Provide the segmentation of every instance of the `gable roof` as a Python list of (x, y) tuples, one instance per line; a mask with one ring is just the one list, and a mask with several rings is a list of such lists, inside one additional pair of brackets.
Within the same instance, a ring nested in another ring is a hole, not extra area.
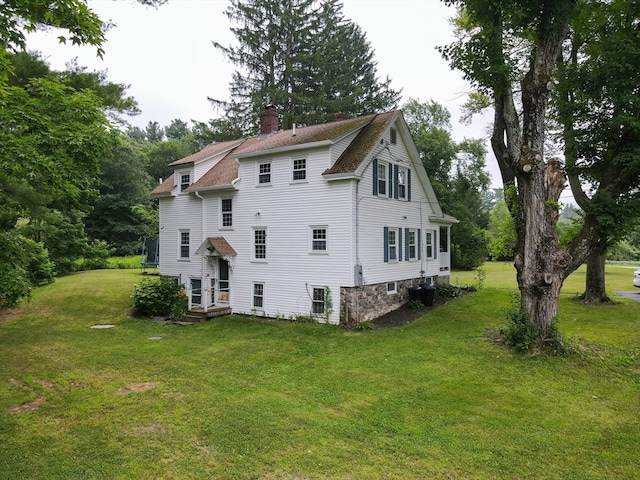
[(196, 252), (197, 254), (201, 255), (207, 250), (213, 253), (224, 257), (237, 255), (237, 253), (224, 237), (208, 237), (200, 246)]
[[(170, 164), (175, 167), (182, 165), (194, 165), (202, 161), (227, 151), (228, 153), (199, 179), (188, 187), (185, 191), (202, 191), (234, 187), (234, 182), (238, 179), (238, 160), (285, 151), (312, 148), (316, 146), (330, 146), (348, 135), (356, 133), (355, 137), (333, 165), (322, 174), (329, 175), (360, 174), (359, 169), (364, 169), (368, 156), (380, 141), (382, 135), (401, 115), (401, 111), (391, 111), (380, 114), (374, 114), (316, 125), (279, 131), (269, 135), (264, 135), (207, 145), (203, 150)], [(174, 175), (150, 192), (155, 196), (169, 195), (175, 187)]]
[(209, 144), (199, 151), (182, 159), (173, 162), (168, 165), (172, 166), (185, 165), (199, 163), (202, 161), (225, 152), (225, 151), (229, 151), (235, 148), (244, 142), (243, 138), (238, 140), (235, 140)]
[(361, 130), (354, 140), (341, 155), (331, 168), (325, 170), (324, 174), (352, 173), (356, 171), (366, 157), (373, 149), (386, 129), (396, 120), (399, 115), (399, 111), (392, 111), (386, 113), (375, 115), (366, 127)]

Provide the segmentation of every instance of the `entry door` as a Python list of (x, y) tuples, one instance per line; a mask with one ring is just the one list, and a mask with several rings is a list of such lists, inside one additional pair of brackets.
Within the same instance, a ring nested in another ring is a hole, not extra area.
[(197, 278), (190, 278), (191, 294), (191, 301), (192, 305), (202, 305), (202, 283), (201, 279)]
[(229, 301), (230, 290), (229, 287), (229, 262), (219, 257), (218, 262), (218, 301), (224, 303), (228, 303)]

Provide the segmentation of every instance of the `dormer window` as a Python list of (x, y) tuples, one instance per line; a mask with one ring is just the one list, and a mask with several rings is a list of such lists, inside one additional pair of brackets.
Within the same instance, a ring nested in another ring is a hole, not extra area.
[(187, 189), (191, 183), (191, 176), (190, 172), (181, 172), (180, 174), (179, 172), (180, 182), (180, 191), (183, 191)]

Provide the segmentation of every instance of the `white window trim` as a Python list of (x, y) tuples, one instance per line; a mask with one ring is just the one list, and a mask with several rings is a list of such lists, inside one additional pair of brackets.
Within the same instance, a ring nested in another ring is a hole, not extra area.
[[(234, 218), (234, 203), (233, 198), (230, 197), (226, 198), (219, 198), (219, 228), (222, 230), (233, 230), (234, 226), (233, 222)], [(224, 214), (229, 212), (223, 212), (223, 206), (224, 200), (231, 200), (231, 212), (230, 210), (231, 218), (231, 225), (224, 225)]]
[[(266, 291), (264, 282), (259, 282), (255, 281), (257, 282), (252, 282), (252, 290), (251, 294), (252, 298), (252, 309), (258, 310), (260, 311), (264, 311), (265, 299), (266, 295), (265, 294)], [(261, 285), (262, 287), (262, 295), (256, 295), (255, 290), (256, 285)], [(262, 300), (262, 306), (256, 306), (255, 303), (255, 298), (259, 296)]]
[[(325, 315), (325, 308), (326, 290), (326, 286), (311, 285), (311, 315)], [(314, 304), (319, 304), (320, 302), (315, 299), (314, 294), (316, 290), (323, 290), (323, 296), (322, 303), (321, 312), (314, 312), (314, 307), (313, 309)]]
[(409, 240), (407, 240), (408, 244), (408, 255), (409, 261), (418, 261), (418, 243), (420, 240), (418, 236), (418, 230), (411, 228), (408, 231), (408, 239), (410, 239), (413, 233), (414, 241), (413, 245), (414, 251), (414, 257), (411, 256), (411, 249), (412, 245)]
[[(398, 237), (398, 227), (389, 227), (387, 237), (387, 251), (388, 263), (395, 263), (399, 262)], [(393, 245), (395, 252), (395, 258), (392, 258), (391, 253), (391, 249)], [(392, 245), (391, 240), (392, 232), (394, 237), (394, 242)]]
[[(309, 253), (316, 255), (329, 255), (329, 234), (327, 225), (311, 225), (309, 228)], [(325, 240), (324, 238), (325, 246), (325, 250), (316, 250), (313, 248), (314, 244), (314, 237), (313, 239), (314, 230), (318, 230), (322, 228), (325, 232)]]
[[(256, 187), (262, 187), (271, 186), (273, 179), (273, 163), (270, 161), (266, 161), (262, 162), (256, 162)], [(269, 165), (269, 182), (260, 183), (260, 179), (261, 173), (259, 168), (263, 165)]]
[[(251, 242), (251, 261), (259, 263), (267, 263), (268, 255), (267, 251), (268, 239), (268, 232), (267, 227), (258, 226), (252, 227)], [(255, 236), (257, 231), (265, 231), (265, 241), (264, 245), (265, 251), (265, 258), (256, 258), (256, 249)]]
[[(184, 190), (194, 183), (193, 173), (191, 169), (187, 170), (184, 170), (176, 171), (176, 183), (179, 187), (179, 192), (177, 193), (186, 194)], [(189, 182), (183, 189), (182, 177), (185, 176), (189, 176)]]
[[(396, 281), (392, 281), (390, 282), (386, 282), (386, 287), (387, 295), (397, 294), (397, 283)], [(389, 287), (392, 283), (393, 285), (393, 287), (390, 291)]]
[[(296, 184), (301, 183), (308, 183), (308, 162), (306, 157), (294, 157), (290, 159), (291, 182)], [(305, 174), (305, 179), (293, 179), (295, 171), (301, 171), (303, 170)], [(296, 161), (300, 161), (304, 161), (304, 169), (295, 170), (294, 167)]]
[[(425, 233), (425, 259), (430, 260), (434, 259), (434, 235), (433, 230), (426, 230)], [(431, 253), (429, 256), (429, 250), (428, 246), (431, 246)], [(428, 241), (428, 240), (430, 236), (430, 241)]]
[[(390, 164), (386, 162), (379, 160), (377, 166), (378, 170), (377, 175), (377, 183), (378, 181), (377, 190), (377, 197), (388, 198), (389, 192), (388, 168), (390, 168)], [(382, 194), (380, 188), (381, 181), (384, 182), (385, 190)], [(384, 175), (380, 177), (380, 170), (382, 166), (384, 169)]]
[[(191, 246), (191, 242), (190, 229), (178, 229), (178, 248), (177, 257), (178, 261), (184, 261), (182, 262), (190, 261)], [(189, 244), (182, 244), (182, 234), (186, 232), (189, 236)], [(189, 249), (189, 254), (186, 258), (182, 256), (182, 247), (186, 245)]]
[[(398, 200), (407, 200), (408, 182), (408, 169), (399, 165), (398, 170)], [(404, 183), (400, 184), (400, 180), (404, 175)], [(404, 194), (400, 195), (402, 188), (400, 187), (404, 187)]]

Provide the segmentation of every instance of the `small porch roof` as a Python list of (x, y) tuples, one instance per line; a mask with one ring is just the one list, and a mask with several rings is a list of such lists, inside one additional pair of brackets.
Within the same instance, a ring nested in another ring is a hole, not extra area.
[(226, 257), (238, 255), (237, 253), (224, 237), (208, 237), (197, 250), (195, 254), (202, 255)]

